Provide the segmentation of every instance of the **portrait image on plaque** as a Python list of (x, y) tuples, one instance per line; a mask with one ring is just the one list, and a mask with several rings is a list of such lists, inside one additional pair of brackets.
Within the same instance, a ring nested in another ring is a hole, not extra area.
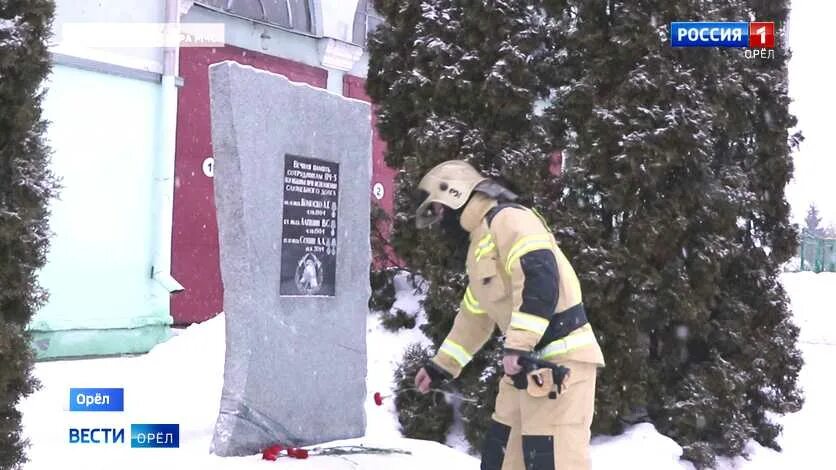
[(289, 296), (335, 296), (339, 178), (339, 163), (287, 154), (285, 158), (283, 181), (281, 268), (280, 295)]
[[(296, 285), (299, 292), (305, 295), (313, 295), (318, 294), (322, 286), (324, 277), (322, 263), (316, 256), (311, 253), (307, 253), (299, 260), (296, 272)], [(330, 254), (330, 247), (326, 250), (326, 254)]]

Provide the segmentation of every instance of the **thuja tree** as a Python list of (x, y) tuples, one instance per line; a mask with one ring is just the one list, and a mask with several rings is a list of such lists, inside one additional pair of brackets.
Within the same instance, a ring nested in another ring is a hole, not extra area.
[[(396, 210), (391, 244), (409, 268), (423, 276), (431, 285), (424, 305), (429, 321), (423, 330), (438, 346), (451, 326), (465, 287), (464, 260), (467, 244), (453, 243), (434, 230), (417, 231), (412, 216), (417, 204), (413, 197), (420, 177), (438, 163), (454, 158), (465, 159), (489, 176), (499, 177), (533, 195), (542, 191), (548, 182), (548, 139), (534, 105), (549, 94), (542, 77), (553, 59), (549, 30), (554, 26), (539, 1), (381, 0), (374, 5), (387, 21), (371, 36), (368, 92), (378, 107), (380, 133), (387, 143), (386, 163), (400, 170), (397, 181)], [(478, 397), (485, 406), (466, 406), (462, 410), (468, 436), (476, 446), (489, 417), (498, 370), (494, 366), (498, 342), (493, 340), (457, 383), (464, 393)], [(434, 405), (433, 395), (399, 402), (400, 417), (416, 415), (416, 411)], [(440, 437), (446, 434), (449, 421), (440, 419), (436, 431)]]
[(799, 137), (788, 134), (796, 120), (788, 113), (786, 44), (779, 44), (772, 59), (748, 60), (740, 49), (671, 49), (667, 32), (671, 21), (707, 18), (719, 21), (768, 19), (783, 27), (788, 13), (788, 1), (549, 1), (549, 12), (560, 24), (553, 39), (561, 49), (549, 80), (555, 91), (547, 113), (554, 142), (572, 157), (562, 183), (551, 187), (550, 209), (544, 211), (558, 230), (558, 238), (574, 262), (584, 288), (584, 300), (605, 351), (607, 366), (599, 377), (595, 431), (617, 434), (625, 423), (646, 419), (685, 448), (685, 456), (701, 466), (712, 465), (716, 454), (739, 455), (750, 438), (775, 449), (779, 426), (769, 420), (766, 413), (797, 410), (802, 403), (796, 380), (802, 362), (796, 346), (797, 328), (791, 324), (787, 298), (778, 280), (779, 268), (796, 250), (796, 230), (789, 222), (784, 189), (792, 173), (790, 150)]
[(44, 263), (48, 243), (47, 204), (54, 191), (53, 179), (47, 167), (49, 153), (44, 142), (45, 123), (41, 116), (42, 83), (51, 68), (46, 43), (54, 12), (52, 0), (0, 0), (0, 365), (0, 468), (18, 468), (24, 463), (26, 442), (21, 435), (21, 415), (16, 408), (21, 398), (32, 392), (36, 384), (31, 375), (33, 356), (25, 328), (34, 312), (45, 301), (45, 295), (37, 282), (36, 272)]

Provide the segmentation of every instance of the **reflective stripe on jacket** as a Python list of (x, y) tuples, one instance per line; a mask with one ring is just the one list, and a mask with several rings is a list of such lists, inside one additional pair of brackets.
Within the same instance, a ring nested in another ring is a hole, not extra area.
[[(580, 284), (572, 267), (558, 246), (553, 236), (538, 216), (532, 210), (516, 205), (492, 211), (496, 201), (476, 193), (462, 213), (462, 226), (470, 232), (470, 243), (466, 262), (469, 281), (452, 328), (433, 361), (455, 377), (491, 336), (496, 325), (505, 336), (505, 349), (514, 351), (531, 352), (556, 362), (572, 360), (604, 365), (603, 356), (590, 325), (585, 322)], [(584, 319), (569, 331), (557, 327), (562, 319)], [(560, 337), (550, 338), (555, 331), (560, 331)]]

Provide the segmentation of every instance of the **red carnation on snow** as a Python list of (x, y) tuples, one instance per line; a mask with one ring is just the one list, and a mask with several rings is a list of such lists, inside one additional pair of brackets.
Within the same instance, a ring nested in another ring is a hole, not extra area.
[(287, 450), (287, 452), (289, 456), (297, 459), (307, 459), (309, 455), (309, 453), (306, 449), (298, 448), (291, 448)]
[(278, 457), (282, 450), (282, 446), (277, 444), (267, 448), (263, 450), (262, 455), (263, 460), (275, 461)]
[(377, 406), (381, 406), (383, 403), (383, 398), (384, 398), (379, 392), (375, 392), (374, 395), (374, 401)]

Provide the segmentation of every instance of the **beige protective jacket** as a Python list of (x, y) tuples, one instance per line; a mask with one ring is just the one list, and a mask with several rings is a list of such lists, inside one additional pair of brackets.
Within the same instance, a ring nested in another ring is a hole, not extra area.
[(604, 359), (591, 327), (586, 321), (579, 282), (572, 267), (557, 245), (553, 236), (535, 212), (515, 204), (497, 207), (496, 201), (477, 192), (462, 212), (461, 226), (471, 234), (466, 264), (469, 282), (452, 329), (432, 361), (455, 378), (491, 336), (497, 325), (505, 336), (505, 349), (518, 352), (532, 352), (556, 363), (574, 361), (604, 365)]

